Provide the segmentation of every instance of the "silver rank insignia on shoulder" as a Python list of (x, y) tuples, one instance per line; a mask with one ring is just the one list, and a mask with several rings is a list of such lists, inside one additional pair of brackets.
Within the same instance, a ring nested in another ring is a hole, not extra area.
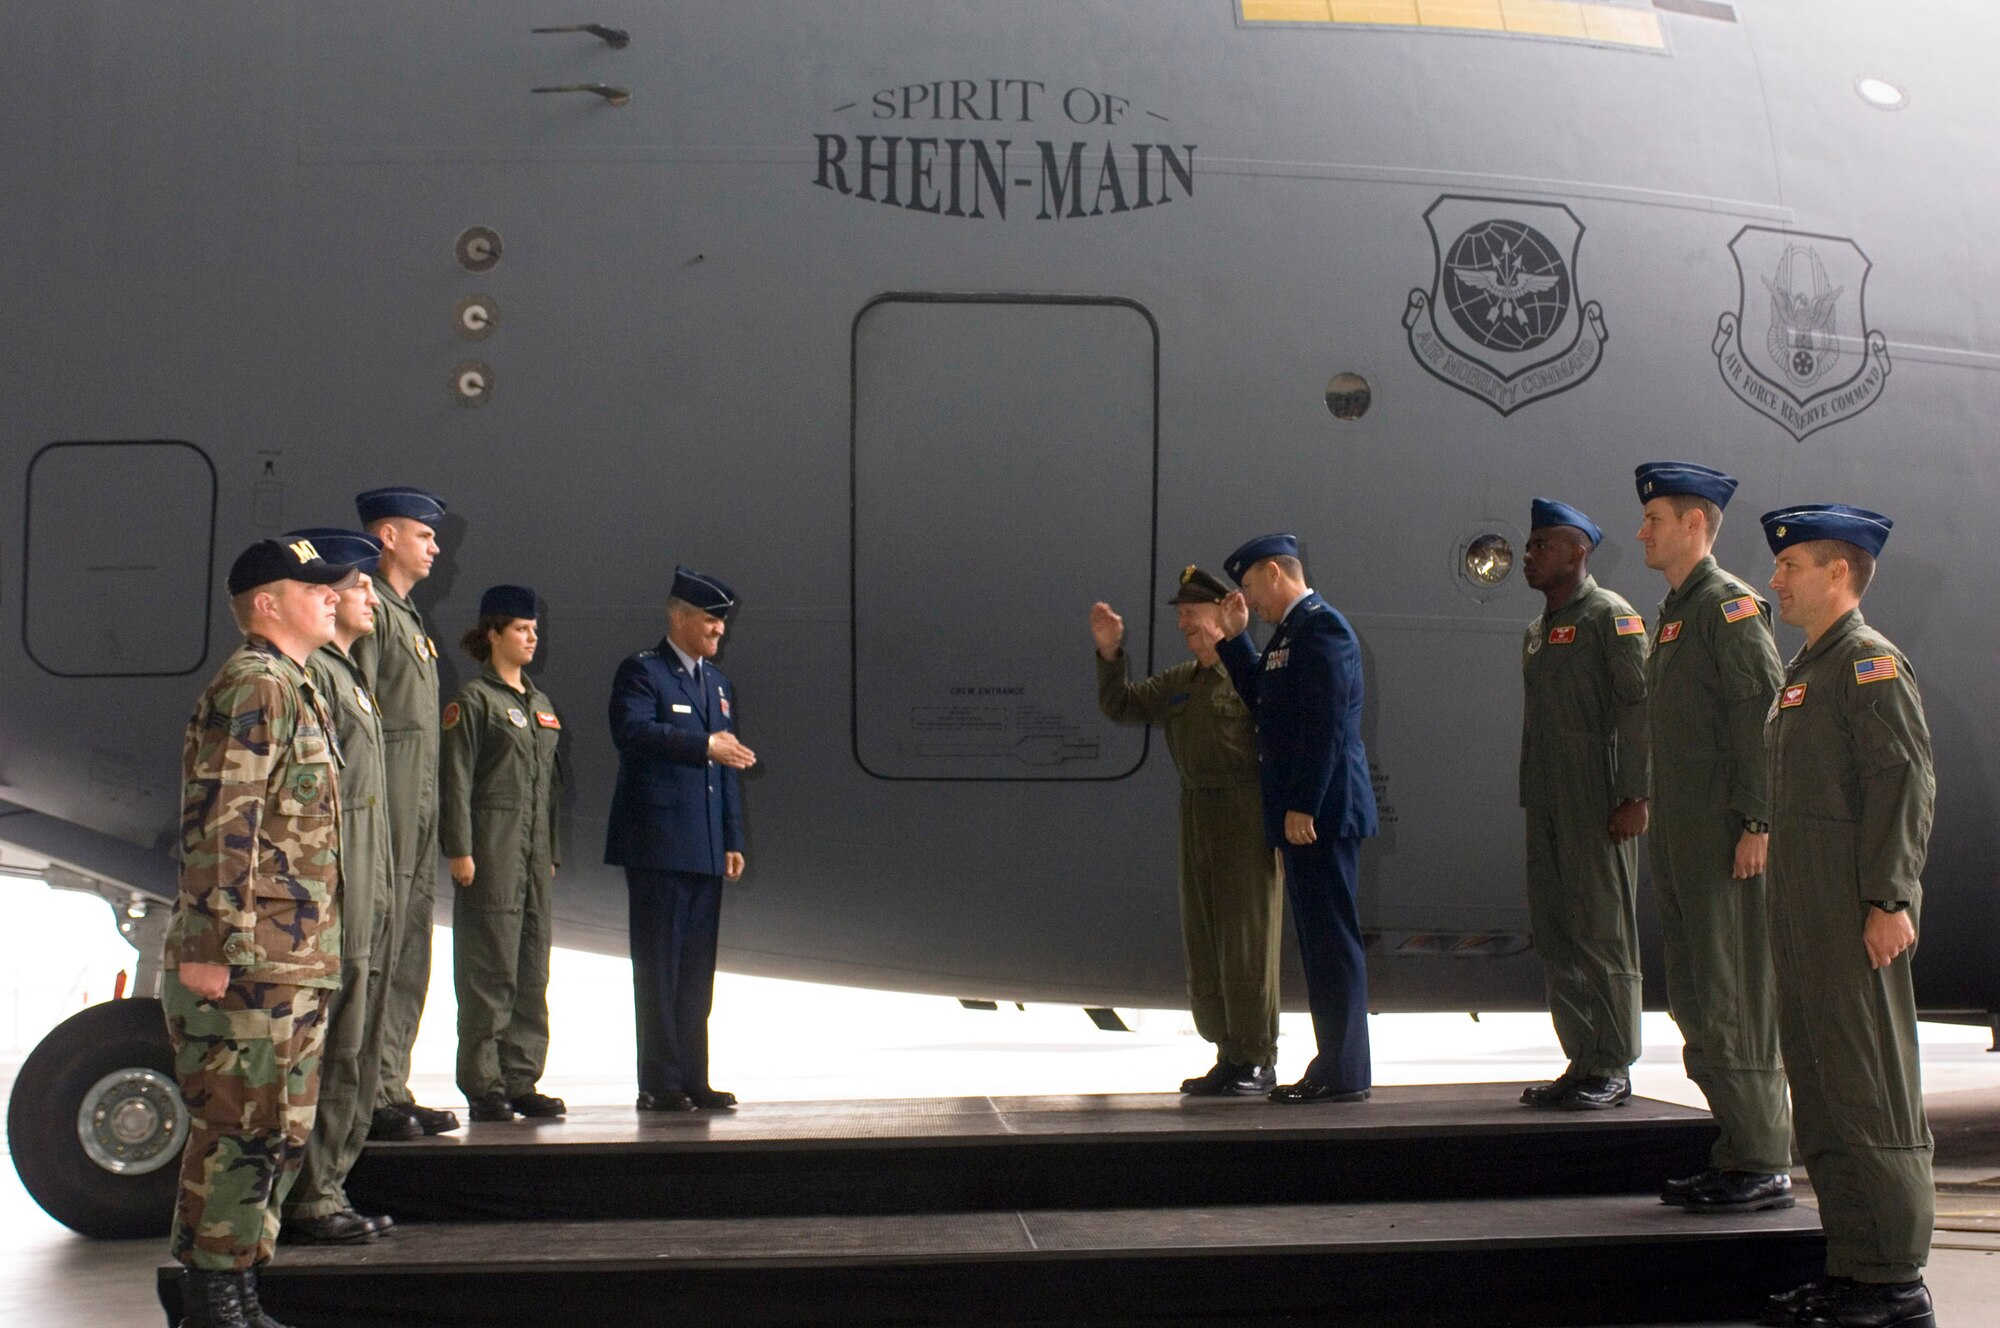
[(526, 715), (520, 708), (509, 707), (506, 712), (507, 718), (515, 727), (527, 728), (528, 720)]

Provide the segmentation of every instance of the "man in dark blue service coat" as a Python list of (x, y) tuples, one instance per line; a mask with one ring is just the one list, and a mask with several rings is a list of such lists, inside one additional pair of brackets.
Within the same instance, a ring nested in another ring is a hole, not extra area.
[[(1224, 569), (1242, 589), (1225, 601), (1219, 655), (1257, 721), (1265, 839), (1281, 854), (1305, 972), (1318, 1053), (1299, 1082), (1273, 1089), (1270, 1100), (1280, 1103), (1355, 1102), (1369, 1097), (1371, 1078), (1364, 958), (1356, 895), (1360, 841), (1377, 833), (1377, 810), (1360, 725), (1364, 690), (1358, 640), (1345, 618), (1307, 585), (1295, 537), (1280, 533), (1251, 540), (1229, 557)], [(1246, 632), (1252, 607), (1277, 628), (1260, 658)]]
[(735, 737), (734, 687), (713, 664), (736, 594), (716, 578), (677, 567), (668, 605), (668, 634), (657, 646), (624, 659), (615, 676), (609, 709), (610, 728), (621, 759), (610, 817), (605, 862), (626, 868), (635, 996), (640, 1110), (682, 1111), (735, 1106), (736, 1098), (709, 1085), (707, 1021), (711, 1013), (721, 887), (744, 872), (744, 836), (738, 771), (754, 765), (754, 753)]

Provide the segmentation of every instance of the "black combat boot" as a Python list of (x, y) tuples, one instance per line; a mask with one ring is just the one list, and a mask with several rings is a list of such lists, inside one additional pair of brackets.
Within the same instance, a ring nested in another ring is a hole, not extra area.
[(184, 1267), (180, 1275), (184, 1313), (180, 1328), (262, 1328), (247, 1310), (242, 1301), (243, 1274), (234, 1271), (220, 1272)]
[(288, 1328), (262, 1309), (258, 1296), (256, 1271), (252, 1269), (243, 1271), (236, 1275), (240, 1280), (240, 1297), (243, 1308), (245, 1321), (254, 1328)]

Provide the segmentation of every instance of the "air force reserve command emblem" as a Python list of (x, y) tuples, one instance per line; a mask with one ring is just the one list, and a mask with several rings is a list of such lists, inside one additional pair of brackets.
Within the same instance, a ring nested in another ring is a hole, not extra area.
[(1871, 263), (1850, 239), (1745, 226), (1729, 244), (1739, 279), (1739, 307), (1720, 316), (1712, 346), (1725, 382), (1740, 399), (1799, 438), (1857, 415), (1879, 398), (1891, 370), (1885, 334), (1866, 327), (1864, 294)]
[(1410, 291), (1402, 319), (1414, 357), (1426, 370), (1450, 386), (1484, 400), (1504, 416), (1535, 400), (1576, 387), (1595, 371), (1608, 336), (1599, 304), (1582, 300), (1577, 287), (1577, 254), (1585, 228), (1566, 205), (1445, 194), (1424, 213), (1435, 254), (1431, 288)]

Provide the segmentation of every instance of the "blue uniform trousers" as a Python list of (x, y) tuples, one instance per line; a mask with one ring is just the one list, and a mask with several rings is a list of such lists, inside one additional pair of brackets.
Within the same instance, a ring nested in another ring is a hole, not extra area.
[(709, 1088), (708, 1021), (712, 1009), (722, 878), (714, 875), (627, 867), (630, 945), (634, 979), (638, 1091), (656, 1095)]
[(1282, 849), (1286, 887), (1299, 943), (1318, 1053), (1302, 1078), (1346, 1091), (1370, 1088), (1372, 1080), (1363, 941), (1357, 906), (1358, 861), (1361, 839), (1324, 836), (1304, 846), (1285, 845)]

